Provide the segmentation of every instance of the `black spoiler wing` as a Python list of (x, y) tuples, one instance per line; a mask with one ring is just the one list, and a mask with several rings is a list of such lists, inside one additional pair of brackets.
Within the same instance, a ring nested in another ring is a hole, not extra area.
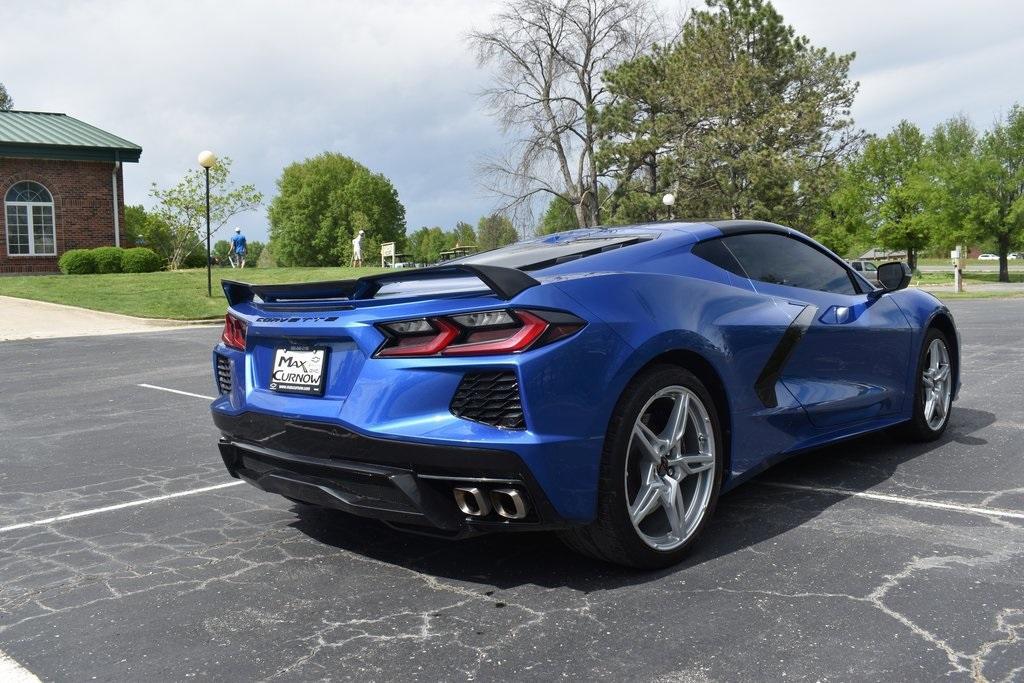
[(251, 284), (222, 279), (222, 286), (229, 305), (252, 301), (256, 295), (265, 303), (307, 300), (332, 300), (337, 301), (367, 299), (373, 298), (380, 289), (389, 282), (436, 279), (468, 274), (477, 277), (486, 287), (503, 300), (510, 300), (526, 289), (541, 284), (535, 279), (519, 269), (490, 265), (449, 264), (423, 268), (397, 271), (348, 280), (273, 285)]

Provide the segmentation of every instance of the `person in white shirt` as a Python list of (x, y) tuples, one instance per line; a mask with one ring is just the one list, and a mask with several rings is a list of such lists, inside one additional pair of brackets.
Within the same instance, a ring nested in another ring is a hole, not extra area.
[(352, 241), (353, 250), (352, 253), (352, 267), (362, 267), (362, 259), (361, 246), (365, 230), (360, 230), (356, 236)]

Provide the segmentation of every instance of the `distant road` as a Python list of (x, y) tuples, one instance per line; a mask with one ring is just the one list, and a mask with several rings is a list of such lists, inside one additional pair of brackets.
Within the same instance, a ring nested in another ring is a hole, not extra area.
[[(971, 264), (966, 267), (965, 272), (984, 273), (999, 273), (998, 262), (991, 262), (993, 265), (979, 265)], [(948, 265), (922, 265), (918, 268), (922, 273), (953, 272), (952, 264)], [(1024, 272), (1024, 262), (1018, 261), (1010, 261), (1008, 267), (1010, 272)]]

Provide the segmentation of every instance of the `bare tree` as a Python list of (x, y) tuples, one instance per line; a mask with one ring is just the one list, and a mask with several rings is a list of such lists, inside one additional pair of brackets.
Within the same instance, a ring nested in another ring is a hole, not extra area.
[(580, 227), (592, 226), (600, 223), (599, 170), (594, 154), (598, 137), (593, 116), (608, 98), (601, 76), (610, 67), (633, 58), (651, 46), (660, 35), (657, 21), (648, 0), (508, 0), (488, 31), (474, 31), (469, 37), (481, 66), (494, 68), (494, 85), (480, 94), (505, 131), (516, 139), (506, 157), (485, 161), (484, 168), (488, 189), (505, 199), (503, 210), (529, 210), (532, 198), (544, 194), (560, 197), (573, 206)]

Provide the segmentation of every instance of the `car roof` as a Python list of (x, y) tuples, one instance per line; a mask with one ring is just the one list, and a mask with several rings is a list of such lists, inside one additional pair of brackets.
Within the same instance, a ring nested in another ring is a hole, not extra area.
[[(495, 249), (451, 260), (446, 263), (471, 265), (509, 267), (529, 271), (542, 270), (627, 247), (657, 241), (651, 247), (661, 250), (673, 244), (681, 245), (718, 237), (751, 232), (771, 232), (783, 234), (796, 234), (793, 230), (773, 223), (741, 220), (685, 221), (673, 221), (617, 226), (582, 228), (539, 236)], [(648, 256), (654, 252), (643, 249), (638, 253), (632, 248), (628, 251), (638, 257), (642, 254)], [(583, 267), (581, 263), (572, 265), (571, 271)]]

